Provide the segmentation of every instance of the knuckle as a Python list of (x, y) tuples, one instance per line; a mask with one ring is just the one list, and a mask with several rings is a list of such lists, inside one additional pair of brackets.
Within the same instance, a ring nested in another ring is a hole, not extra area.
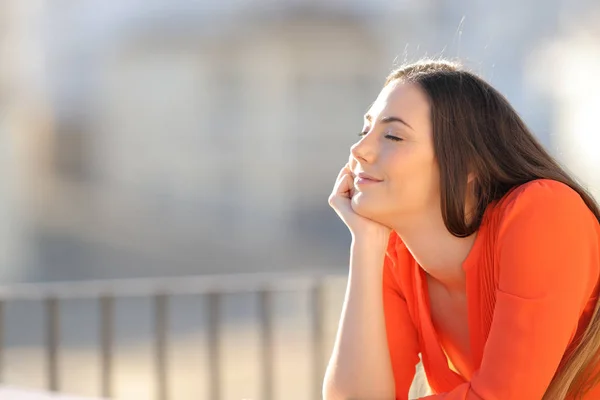
[(328, 204), (331, 206), (333, 206), (334, 201), (335, 197), (333, 194), (328, 197)]

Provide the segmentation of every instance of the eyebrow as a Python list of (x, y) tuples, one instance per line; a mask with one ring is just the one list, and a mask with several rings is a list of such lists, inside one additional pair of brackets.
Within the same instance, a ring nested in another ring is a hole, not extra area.
[[(383, 123), (390, 123), (397, 122), (401, 123), (406, 126), (412, 130), (415, 130), (408, 123), (399, 117), (393, 116), (387, 116), (382, 118), (381, 118), (380, 122)], [(367, 121), (372, 122), (372, 116), (366, 113), (364, 117)]]

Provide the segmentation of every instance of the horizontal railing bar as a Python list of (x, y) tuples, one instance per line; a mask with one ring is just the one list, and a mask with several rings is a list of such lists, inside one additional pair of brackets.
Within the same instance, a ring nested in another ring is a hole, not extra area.
[(274, 291), (308, 290), (318, 281), (346, 277), (342, 274), (322, 273), (254, 273), (250, 274), (239, 274), (169, 277), (137, 278), (85, 281), (30, 283), (23, 283), (0, 286), (0, 300), (39, 300), (51, 297), (58, 299), (65, 299), (96, 298), (107, 295), (115, 297), (127, 297), (152, 296), (159, 292), (170, 295), (201, 294), (206, 294), (215, 292), (226, 293), (254, 292), (264, 290)]

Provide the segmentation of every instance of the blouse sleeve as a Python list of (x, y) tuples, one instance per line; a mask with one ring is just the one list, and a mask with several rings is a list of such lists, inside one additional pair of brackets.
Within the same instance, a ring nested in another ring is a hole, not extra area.
[(397, 265), (398, 261), (395, 249), (395, 241), (393, 233), (384, 263), (383, 282), (383, 302), (388, 346), (390, 353), (395, 384), (396, 400), (407, 400), (410, 388), (416, 372), (416, 365), (419, 361), (419, 345), (417, 332), (409, 313), (408, 306), (397, 279), (393, 272), (394, 268), (408, 267)]
[(542, 398), (554, 375), (568, 346), (575, 334), (579, 319), (587, 301), (597, 283), (599, 271), (598, 248), (598, 222), (577, 193), (562, 183), (544, 180), (532, 182), (507, 205), (498, 233), (496, 253), (499, 263), (498, 288), (493, 318), (480, 369), (474, 373), (470, 382), (460, 385), (450, 392), (426, 397), (431, 400), (493, 400), (506, 399), (537, 400)]

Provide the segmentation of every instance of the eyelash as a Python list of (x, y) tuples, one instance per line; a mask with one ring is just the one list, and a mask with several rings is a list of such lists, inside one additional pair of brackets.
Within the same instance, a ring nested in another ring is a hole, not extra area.
[[(385, 135), (384, 137), (393, 141), (402, 141), (405, 139), (402, 139), (402, 138), (390, 135)], [(366, 132), (361, 132), (357, 135), (360, 137), (362, 137), (366, 135), (368, 133)]]

